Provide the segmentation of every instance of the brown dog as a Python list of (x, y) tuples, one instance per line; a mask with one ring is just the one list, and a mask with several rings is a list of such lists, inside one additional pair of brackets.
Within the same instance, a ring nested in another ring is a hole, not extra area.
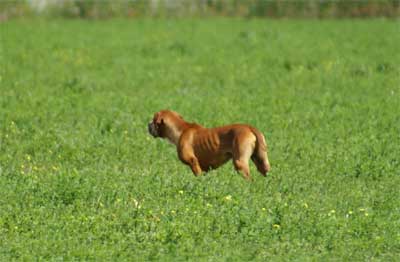
[(154, 137), (158, 137), (165, 138), (177, 146), (178, 155), (180, 160), (184, 163), (190, 166), (194, 174), (198, 176), (204, 171), (217, 168), (232, 158), (235, 169), (243, 174), (244, 178), (251, 179), (248, 162), (250, 157), (255, 164), (259, 172), (264, 176), (270, 171), (270, 166), (267, 155), (267, 146), (263, 135), (256, 128), (243, 124), (236, 124), (213, 128), (206, 128), (194, 123), (188, 123), (176, 112), (168, 110), (163, 110), (154, 114), (153, 120), (148, 125), (149, 133)]

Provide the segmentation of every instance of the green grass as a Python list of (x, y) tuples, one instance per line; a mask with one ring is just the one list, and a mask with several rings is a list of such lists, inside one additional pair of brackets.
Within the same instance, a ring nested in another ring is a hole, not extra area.
[[(317, 21), (212, 19), (208, 20), (112, 20), (108, 21), (20, 20), (0, 23), (0, 260), (87, 260), (106, 261), (185, 260), (218, 261), (314, 260), (358, 261), (373, 260), (396, 261), (400, 254), (400, 53), (400, 28), (397, 21), (379, 20)], [(175, 148), (166, 141), (153, 139), (147, 132), (147, 124), (154, 112), (165, 108), (174, 109), (190, 121), (195, 121), (211, 127), (235, 122), (250, 123), (265, 133), (270, 150), (269, 157), (273, 169), (265, 179), (257, 174), (255, 167), (250, 166), (254, 182), (249, 183), (233, 170), (231, 163), (200, 178), (195, 178), (188, 167), (179, 162)]]

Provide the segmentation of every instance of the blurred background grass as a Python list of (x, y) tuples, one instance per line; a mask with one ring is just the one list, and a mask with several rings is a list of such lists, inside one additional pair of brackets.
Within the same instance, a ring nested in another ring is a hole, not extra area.
[(0, 20), (6, 20), (14, 17), (42, 15), (41, 16), (74, 18), (105, 19), (115, 17), (139, 17), (148, 16), (157, 17), (194, 16), (198, 17), (219, 16), (294, 18), (312, 18), (385, 17), (398, 18), (400, 13), (400, 0), (366, 0), (360, 1), (338, 0), (307, 0), (299, 1), (277, 0), (129, 0), (105, 1), (83, 0), (21, 0), (17, 1), (0, 1)]

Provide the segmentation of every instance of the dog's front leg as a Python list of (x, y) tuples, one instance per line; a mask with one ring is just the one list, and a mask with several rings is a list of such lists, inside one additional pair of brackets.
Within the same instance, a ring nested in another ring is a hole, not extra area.
[(178, 154), (181, 161), (186, 164), (189, 165), (192, 171), (195, 176), (200, 176), (202, 172), (202, 170), (198, 160), (194, 154), (194, 153), (191, 147), (183, 147), (178, 150)]
[(195, 176), (200, 176), (202, 172), (202, 170), (198, 162), (197, 158), (193, 157), (190, 161), (189, 165), (190, 165), (192, 171)]
[(197, 158), (195, 156), (191, 156), (184, 159), (180, 159), (186, 164), (189, 165), (192, 171), (195, 176), (200, 176), (202, 172), (202, 170), (199, 163)]

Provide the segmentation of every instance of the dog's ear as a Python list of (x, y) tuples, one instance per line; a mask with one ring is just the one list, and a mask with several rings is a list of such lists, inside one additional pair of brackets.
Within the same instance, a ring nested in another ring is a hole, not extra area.
[(159, 125), (164, 124), (164, 119), (162, 118), (160, 113), (158, 113), (154, 116), (154, 120), (153, 120), (155, 124)]

